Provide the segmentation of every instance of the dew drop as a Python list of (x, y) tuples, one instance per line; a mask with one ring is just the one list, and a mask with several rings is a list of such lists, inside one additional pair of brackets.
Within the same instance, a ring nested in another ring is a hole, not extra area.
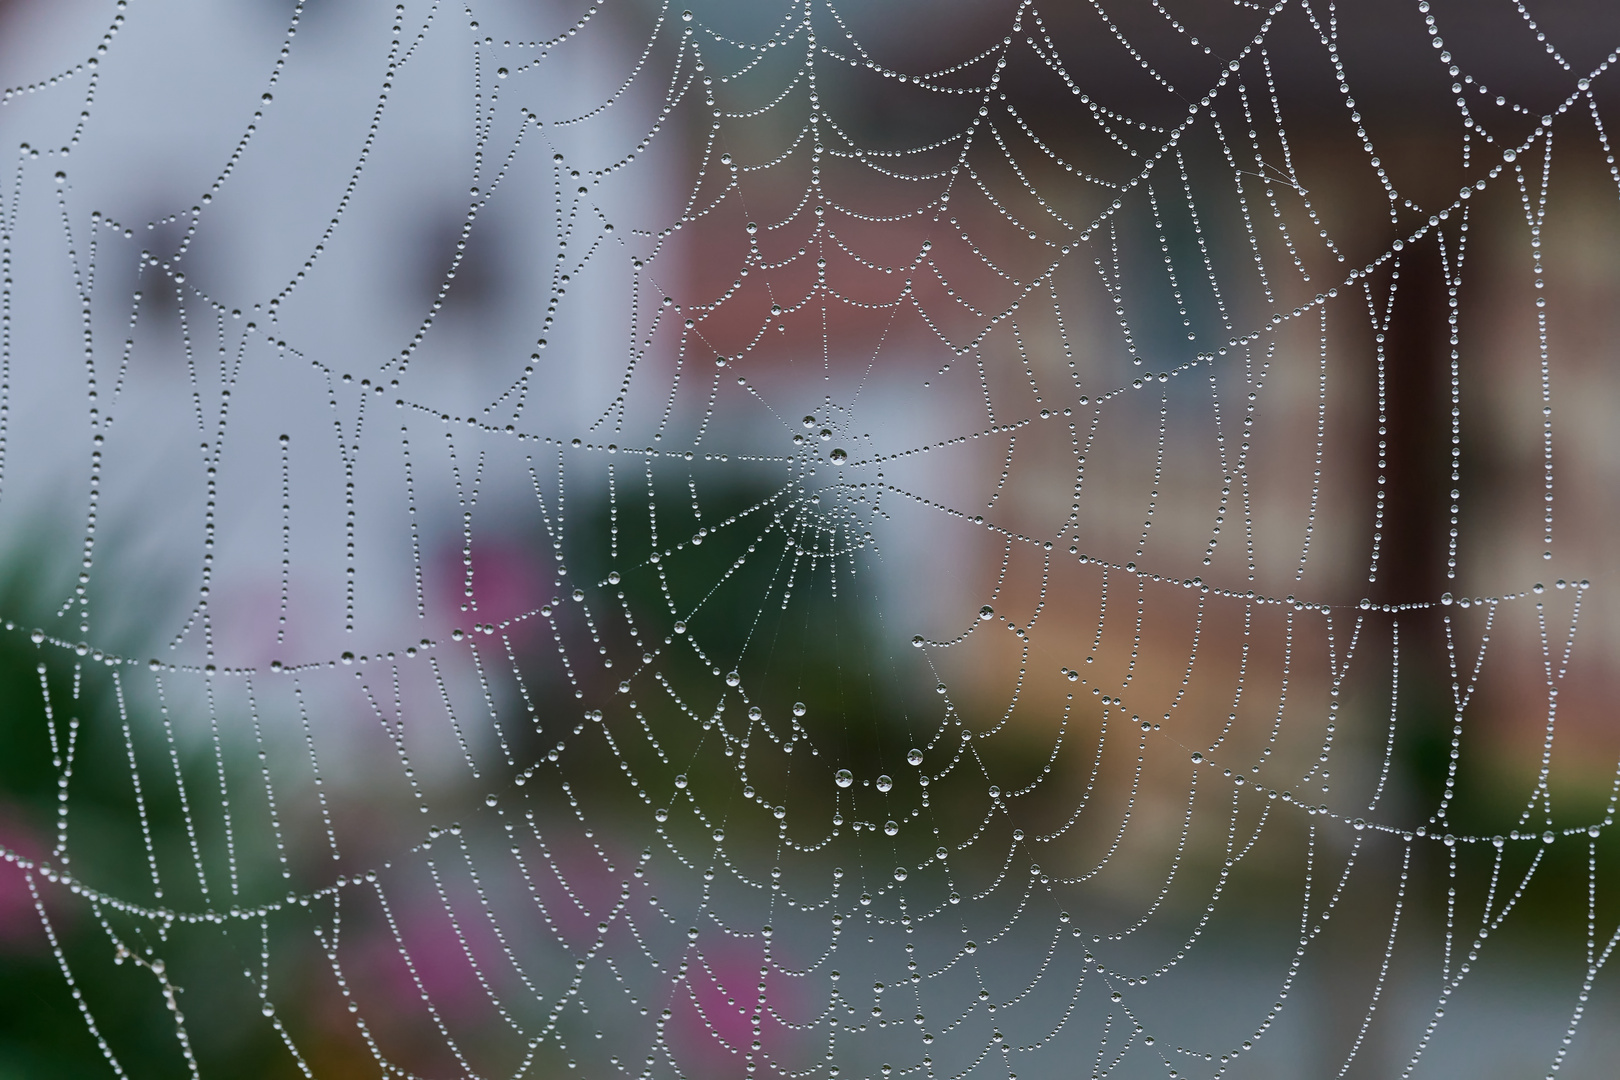
[(842, 463), (846, 461), (848, 456), (846, 451), (841, 448), (836, 448), (831, 451), (829, 456), (831, 461), (835, 463)]
[(994, 610), (992, 606), (987, 604), (981, 607), (979, 614), (980, 621), (988, 621), (994, 617)]
[(923, 760), (923, 753), (920, 749), (914, 748), (908, 751), (907, 758), (908, 763), (913, 766), (919, 766)]
[(851, 786), (854, 778), (852, 772), (848, 769), (839, 769), (835, 775), (835, 781), (838, 787), (843, 788), (847, 788)]
[(892, 778), (885, 774), (879, 776), (876, 781), (876, 787), (881, 792), (887, 792), (891, 790), (893, 786)]

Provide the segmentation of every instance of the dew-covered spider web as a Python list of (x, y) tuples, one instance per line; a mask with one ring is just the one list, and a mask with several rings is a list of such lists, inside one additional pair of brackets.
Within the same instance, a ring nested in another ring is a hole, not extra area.
[(1616, 1053), (1616, 659), (1620, 178), (1613, 153), (1620, 18), (1600, 4), (1533, 2), (714, 0), (685, 10), (647, 0), (12, 3), (0, 9), (0, 551), (1, 555), (0, 951), (5, 1075), (757, 1078), (1606, 1076)]

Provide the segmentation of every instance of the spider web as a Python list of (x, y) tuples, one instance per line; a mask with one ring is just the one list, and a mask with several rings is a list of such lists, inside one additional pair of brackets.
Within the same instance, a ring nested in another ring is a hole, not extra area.
[(1615, 948), (1613, 739), (1602, 736), (1604, 647), (1585, 645), (1604, 592), (1601, 453), (1587, 445), (1591, 322), (1620, 180), (1608, 134), (1611, 20), (1587, 11), (1543, 27), (1530, 6), (1239, 4), (522, 5), (270, 6), (237, 12), (120, 2), (59, 13), (9, 80), (0, 341), (9, 745), (3, 853), (82, 1033), (114, 1075), (681, 1076), (1409, 1075), (1511, 1067), (1601, 1074), (1605, 966)]

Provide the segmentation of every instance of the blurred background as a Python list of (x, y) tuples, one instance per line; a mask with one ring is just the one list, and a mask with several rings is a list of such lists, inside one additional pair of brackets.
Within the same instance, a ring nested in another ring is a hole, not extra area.
[(1612, 979), (1620, 630), (1616, 577), (1620, 184), (1610, 134), (1620, 13), (1596, 2), (1316, 4), (714, 3), (240, 3), (7, 0), (0, 15), (0, 399), (0, 1078), (102, 1076), (1434, 1076), (1611, 1075), (1620, 1010)]

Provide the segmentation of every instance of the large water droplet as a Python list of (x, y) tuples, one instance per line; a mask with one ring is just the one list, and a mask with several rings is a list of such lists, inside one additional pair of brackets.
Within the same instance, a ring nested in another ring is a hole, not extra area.
[(907, 758), (908, 763), (913, 766), (918, 766), (922, 763), (923, 757), (923, 753), (920, 749), (914, 748), (908, 751)]
[(992, 606), (987, 604), (981, 607), (979, 614), (981, 621), (988, 621), (994, 617), (994, 610)]
[(728, 686), (735, 687), (740, 685), (740, 675), (737, 671), (733, 670), (726, 675), (725, 680)]
[(891, 790), (893, 786), (892, 778), (885, 774), (878, 777), (876, 781), (876, 787), (881, 792), (887, 792)]
[(853, 782), (853, 775), (851, 771), (847, 769), (839, 769), (835, 775), (835, 781), (838, 787), (843, 788), (847, 788), (851, 786)]
[(829, 455), (831, 461), (835, 463), (842, 463), (846, 461), (848, 456), (846, 451), (841, 448), (834, 448)]

